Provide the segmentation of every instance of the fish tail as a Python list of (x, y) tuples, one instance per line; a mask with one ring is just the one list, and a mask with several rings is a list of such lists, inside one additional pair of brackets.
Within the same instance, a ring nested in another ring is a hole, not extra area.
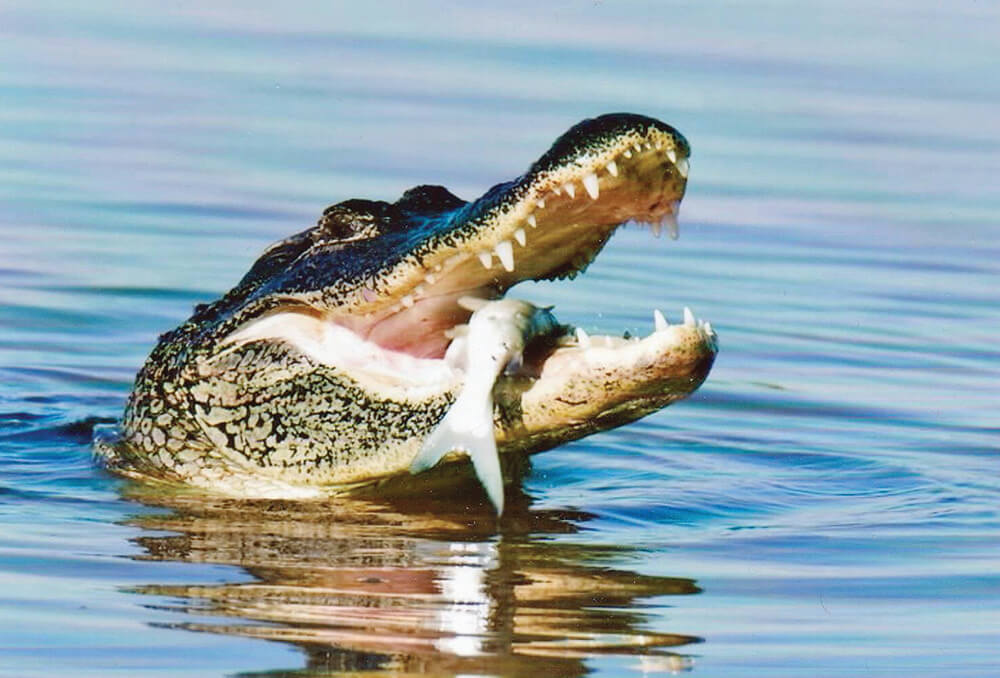
[(469, 406), (474, 404), (459, 398), (434, 430), (426, 439), (420, 451), (411, 463), (409, 472), (418, 473), (434, 466), (448, 453), (456, 450), (468, 453), (478, 478), (495, 508), (498, 516), (502, 513), (504, 501), (503, 480), (493, 430), (492, 399), (487, 397), (486, 408)]

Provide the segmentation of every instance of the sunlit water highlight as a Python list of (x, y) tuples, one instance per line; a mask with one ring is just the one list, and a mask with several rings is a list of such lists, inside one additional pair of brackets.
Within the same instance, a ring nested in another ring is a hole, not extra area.
[[(694, 674), (736, 676), (991, 676), (1000, 664), (1000, 463), (998, 311), (1000, 204), (1000, 81), (996, 78), (998, 11), (988, 3), (881, 2), (660, 5), (640, 2), (482, 5), (372, 2), (371, 6), (220, 3), (138, 7), (42, 2), (0, 8), (0, 593), (0, 676), (335, 675), (342, 673), (541, 676)], [(537, 456), (498, 536), (489, 528), (486, 509), (443, 498), (405, 503), (342, 502), (319, 509), (291, 504), (239, 504), (149, 493), (106, 476), (90, 460), (93, 427), (118, 418), (133, 375), (158, 335), (234, 284), (266, 243), (311, 225), (324, 206), (351, 197), (393, 199), (414, 183), (441, 183), (467, 199), (521, 172), (564, 129), (583, 117), (618, 109), (655, 115), (682, 129), (694, 148), (679, 242), (622, 230), (587, 273), (573, 282), (521, 286), (516, 295), (556, 307), (560, 318), (595, 332), (650, 332), (654, 306), (675, 320), (687, 304), (719, 331), (721, 352), (711, 377), (694, 397), (642, 422)]]

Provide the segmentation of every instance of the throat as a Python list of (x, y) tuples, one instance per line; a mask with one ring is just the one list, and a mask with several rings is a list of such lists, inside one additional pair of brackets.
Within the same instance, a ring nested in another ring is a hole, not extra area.
[(470, 313), (458, 306), (453, 297), (432, 297), (418, 302), (411, 307), (389, 315), (370, 326), (362, 334), (368, 341), (390, 351), (400, 352), (416, 358), (442, 359), (450, 343), (448, 332), (455, 326), (466, 322)]

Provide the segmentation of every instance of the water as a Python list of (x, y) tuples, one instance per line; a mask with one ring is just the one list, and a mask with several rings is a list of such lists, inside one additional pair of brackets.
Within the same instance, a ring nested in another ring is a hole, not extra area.
[[(571, 3), (433, 4), (185, 3), (7, 3), (0, 15), (0, 676), (261, 676), (377, 674), (601, 676), (691, 674), (709, 676), (990, 676), (1000, 664), (1000, 466), (998, 310), (1000, 205), (1000, 80), (996, 79), (998, 11), (991, 3), (917, 1), (876, 3)], [(650, 331), (654, 306), (676, 320), (686, 303), (718, 328), (722, 350), (711, 377), (695, 396), (644, 421), (536, 456), (499, 535), (456, 501), (395, 503), (345, 502), (325, 507), (209, 501), (159, 495), (108, 477), (91, 463), (91, 429), (118, 417), (135, 371), (160, 333), (233, 284), (267, 243), (312, 224), (324, 206), (351, 196), (393, 199), (414, 183), (441, 183), (467, 198), (524, 170), (564, 128), (584, 117), (617, 109), (652, 114), (680, 128), (693, 144), (692, 171), (678, 243), (635, 230), (620, 232), (587, 274), (571, 283), (522, 286), (517, 295), (556, 306), (560, 318), (595, 332)]]

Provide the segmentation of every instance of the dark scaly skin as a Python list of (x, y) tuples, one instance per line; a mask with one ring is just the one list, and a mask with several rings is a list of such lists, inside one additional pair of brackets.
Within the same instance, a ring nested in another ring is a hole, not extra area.
[[(416, 295), (421, 310), (420, 287), (436, 276), (428, 297), (447, 298), (473, 288), (478, 296), (497, 298), (519, 280), (572, 277), (588, 265), (619, 223), (631, 217), (657, 219), (684, 193), (688, 144), (675, 129), (653, 119), (621, 113), (584, 121), (567, 132), (519, 179), (496, 186), (469, 204), (436, 185), (412, 188), (396, 203), (351, 199), (328, 208), (316, 226), (269, 247), (232, 291), (215, 302), (197, 307), (191, 318), (161, 338), (138, 375), (123, 418), (120, 441), (100, 449), (111, 468), (126, 475), (186, 483), (245, 496), (320, 494), (402, 473), (422, 441), (447, 411), (462, 383), (441, 383), (415, 401), (379, 393), (345, 369), (323, 364), (281, 340), (228, 345), (224, 339), (250, 321), (274, 312), (293, 312), (354, 328), (406, 316), (403, 297)], [(687, 395), (706, 377), (715, 355), (714, 334), (691, 331), (684, 335), (679, 348), (636, 359), (624, 366), (568, 367), (548, 378), (518, 376), (500, 379), (495, 389), (497, 438), (501, 453), (530, 453), (631, 421)], [(474, 254), (509, 234), (534, 209), (541, 223), (528, 240), (540, 239), (536, 250), (519, 248), (516, 271), (482, 268)], [(618, 157), (619, 171), (602, 179), (611, 196), (602, 203), (581, 196), (580, 175)], [(406, 322), (385, 331), (382, 343), (410, 342)], [(642, 145), (664, 147), (684, 163), (683, 171), (653, 150), (638, 152)], [(442, 342), (440, 330), (468, 318), (449, 310), (432, 336)], [(541, 347), (535, 365), (539, 374), (555, 351), (552, 345)], [(567, 181), (576, 181), (576, 198), (556, 191)], [(619, 154), (635, 154), (634, 168)]]

